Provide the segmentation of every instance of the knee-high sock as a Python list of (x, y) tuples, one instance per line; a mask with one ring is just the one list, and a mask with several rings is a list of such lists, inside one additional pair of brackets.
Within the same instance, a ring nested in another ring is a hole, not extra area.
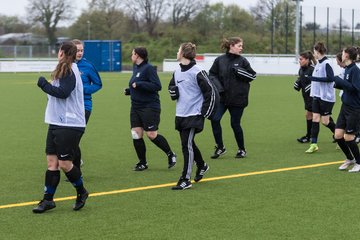
[(145, 143), (143, 138), (139, 138), (141, 139), (133, 139), (133, 144), (138, 157), (139, 161), (140, 162), (145, 164), (147, 162), (146, 159), (146, 148)]
[(85, 187), (84, 189), (82, 177), (79, 169), (74, 165), (72, 169), (68, 172), (65, 173), (65, 174), (68, 179), (76, 189), (77, 193), (80, 194), (84, 193), (85, 191)]
[(60, 180), (60, 171), (58, 170), (53, 171), (49, 170), (47, 170), (45, 176), (45, 184), (44, 199), (47, 200), (52, 201), (58, 185)]
[(319, 132), (319, 122), (312, 122), (311, 135), (311, 143), (317, 143), (317, 140)]
[(81, 172), (80, 168), (81, 162), (81, 150), (79, 145), (75, 151), (73, 161), (73, 165), (75, 165)]
[(335, 131), (335, 125), (336, 125), (333, 119), (330, 117), (328, 125), (325, 126), (330, 129), (333, 134)]
[(312, 120), (310, 119), (311, 120), (306, 120), (307, 124), (307, 130), (306, 137), (310, 138), (311, 134), (312, 124)]
[(344, 138), (340, 138), (342, 139), (336, 139), (336, 141), (339, 146), (345, 155), (347, 159), (352, 160), (354, 158), (351, 152), (349, 147), (345, 141)]
[(166, 139), (162, 135), (158, 134), (157, 134), (156, 138), (152, 139), (151, 141), (164, 152), (168, 155), (172, 153), (171, 149)]
[(355, 141), (356, 140), (351, 140), (353, 141), (346, 141), (346, 143), (348, 146), (351, 152), (355, 159), (357, 164), (360, 164), (360, 154), (359, 149)]

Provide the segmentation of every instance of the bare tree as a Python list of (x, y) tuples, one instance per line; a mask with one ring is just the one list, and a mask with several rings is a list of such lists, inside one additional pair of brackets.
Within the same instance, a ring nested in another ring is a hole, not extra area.
[(282, 0), (258, 0), (256, 6), (250, 8), (250, 10), (255, 19), (261, 22), (265, 22), (267, 19), (271, 17), (272, 13), (275, 8)]
[(120, 0), (89, 0), (89, 4), (88, 2), (89, 8), (91, 10), (100, 10), (109, 13), (114, 12), (119, 10), (120, 6)]
[(16, 16), (8, 16), (0, 14), (0, 35), (7, 33), (26, 32), (28, 31), (29, 27), (29, 25), (25, 23), (20, 19)]
[(181, 1), (177, 0), (170, 0), (171, 10), (171, 14), (172, 24), (174, 28), (181, 24), (188, 22), (190, 19), (195, 17), (196, 13), (202, 10), (204, 6), (208, 4), (208, 0), (185, 0)]
[[(160, 20), (164, 15), (169, 5), (169, 0), (139, 0), (135, 1), (131, 0), (125, 0), (124, 3), (126, 7), (130, 12), (130, 16), (131, 16), (133, 21), (136, 21), (139, 26), (144, 25), (147, 31), (150, 36), (155, 36), (155, 29)], [(144, 22), (142, 22), (143, 20), (144, 18)]]
[[(295, 26), (295, 4), (293, 1), (281, 0), (259, 0), (256, 6), (251, 8), (251, 12), (257, 22), (261, 24), (265, 24), (271, 32), (275, 27), (277, 31), (282, 35), (286, 34), (286, 27), (289, 29), (293, 29)], [(289, 23), (287, 27), (285, 23)]]
[(123, 13), (120, 8), (120, 0), (89, 0), (89, 10), (90, 16), (98, 14), (101, 19), (87, 19), (93, 26), (97, 26), (96, 22), (102, 22), (102, 28), (103, 34), (107, 39), (112, 39), (116, 30), (113, 28), (116, 26), (118, 27), (119, 23), (123, 22), (125, 24), (130, 24), (126, 20)]
[(57, 28), (58, 23), (62, 20), (66, 20), (71, 19), (73, 11), (73, 7), (70, 0), (64, 0), (60, 1), (56, 0), (31, 0), (27, 8), (27, 13), (29, 18), (31, 22), (36, 23), (41, 23), (45, 29), (49, 42), (52, 45), (56, 43), (56, 35), (55, 35)]

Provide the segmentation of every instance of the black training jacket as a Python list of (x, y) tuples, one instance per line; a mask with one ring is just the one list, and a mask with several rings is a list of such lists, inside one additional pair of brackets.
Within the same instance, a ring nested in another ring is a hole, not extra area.
[(209, 72), (210, 79), (211, 79), (217, 88), (220, 94), (221, 98), (221, 102), (228, 106), (245, 107), (248, 105), (248, 98), (250, 87), (250, 82), (256, 78), (256, 73), (251, 67), (249, 62), (243, 56), (234, 54), (227, 52), (227, 53), (216, 58)]
[(311, 80), (307, 77), (310, 76), (312, 76), (313, 70), (314, 72), (314, 67), (311, 65), (308, 66), (300, 67), (298, 74), (298, 78), (294, 83), (294, 89), (298, 91), (302, 90), (302, 94), (304, 98), (310, 97), (311, 84)]

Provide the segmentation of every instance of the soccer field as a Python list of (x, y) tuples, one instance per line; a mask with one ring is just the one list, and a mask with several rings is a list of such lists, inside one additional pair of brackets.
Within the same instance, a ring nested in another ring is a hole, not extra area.
[[(83, 170), (85, 186), (91, 194), (85, 207), (79, 213), (72, 210), (75, 193), (73, 187), (62, 178), (56, 194), (56, 208), (39, 216), (30, 211), (42, 197), (46, 164), (44, 151), (47, 126), (44, 122), (46, 96), (36, 85), (39, 73), (0, 73), (1, 145), (0, 224), (1, 239), (217, 239), (358, 239), (353, 227), (359, 217), (356, 202), (360, 195), (358, 184), (360, 174), (352, 174), (336, 170), (344, 158), (340, 150), (336, 150), (329, 130), (321, 125), (319, 139), (319, 151), (314, 154), (304, 154), (309, 144), (300, 144), (295, 139), (305, 134), (304, 110), (301, 94), (293, 90), (294, 76), (259, 76), (251, 85), (249, 107), (245, 110), (242, 121), (248, 155), (245, 159), (234, 159), (237, 149), (227, 113), (222, 121), (226, 154), (217, 160), (209, 159), (215, 148), (209, 120), (204, 129), (195, 139), (210, 169), (202, 181), (185, 191), (171, 191), (171, 186), (175, 184), (181, 172), (183, 162), (179, 134), (174, 128), (175, 102), (171, 101), (166, 88), (172, 74), (159, 73), (164, 89), (160, 92), (162, 107), (160, 130), (178, 156), (178, 163), (173, 169), (167, 170), (167, 156), (146, 138), (149, 169), (143, 172), (131, 171), (137, 160), (131, 139), (129, 118), (130, 98), (123, 95), (123, 89), (127, 86), (130, 73), (101, 73), (104, 88), (94, 95), (94, 109), (81, 144), (84, 162)], [(335, 120), (341, 103), (338, 98), (334, 110)]]

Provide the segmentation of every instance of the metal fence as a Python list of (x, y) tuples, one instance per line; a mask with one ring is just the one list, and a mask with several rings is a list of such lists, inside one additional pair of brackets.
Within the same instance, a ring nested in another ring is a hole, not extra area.
[(49, 46), (45, 45), (41, 46), (37, 45), (0, 45), (0, 58), (52, 58), (57, 56), (57, 53), (54, 47)]
[(344, 47), (352, 45), (360, 46), (360, 9), (350, 9), (351, 6), (345, 6), (348, 8), (325, 8), (306, 6), (301, 6), (301, 29), (300, 48), (303, 50), (311, 49), (314, 43), (318, 41), (323, 41), (326, 45), (330, 53), (335, 53)]

